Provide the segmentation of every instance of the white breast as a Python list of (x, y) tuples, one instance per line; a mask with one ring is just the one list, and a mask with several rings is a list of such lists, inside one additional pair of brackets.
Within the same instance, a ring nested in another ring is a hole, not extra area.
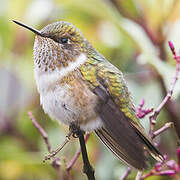
[[(74, 105), (76, 101), (69, 92), (71, 88), (68, 84), (60, 85), (55, 83), (59, 81), (63, 78), (63, 77), (69, 75), (67, 74), (75, 70), (81, 66), (82, 64), (86, 62), (86, 58), (85, 54), (81, 54), (76, 60), (76, 61), (71, 63), (68, 67), (61, 68), (60, 70), (57, 69), (51, 72), (42, 72), (35, 66), (34, 70), (35, 78), (38, 90), (40, 94), (40, 101), (45, 113), (49, 114), (51, 118), (58, 120), (58, 121), (68, 125), (73, 121), (77, 121), (80, 116), (82, 109), (83, 108), (78, 107), (74, 107)], [(90, 131), (95, 129), (101, 126), (102, 124), (100, 120), (96, 121), (93, 118), (92, 121), (87, 124), (83, 124), (82, 129)], [(87, 107), (83, 107), (84, 109), (83, 111), (86, 112), (85, 108), (89, 108), (91, 105), (90, 103)], [(91, 107), (91, 112), (93, 108), (93, 112), (95, 107)], [(89, 91), (89, 93), (93, 93), (90, 90)]]
[(58, 121), (68, 125), (73, 121), (76, 121), (77, 119), (77, 110), (73, 108), (73, 109), (71, 108), (73, 103), (73, 99), (71, 97), (67, 92), (69, 87), (66, 85), (62, 87), (59, 86), (55, 89), (47, 92), (47, 93), (40, 95), (40, 101), (45, 112), (46, 113), (53, 119), (59, 120)]
[(45, 91), (48, 91), (50, 86), (54, 86), (54, 84), (56, 81), (61, 79), (69, 73), (73, 71), (79, 67), (86, 62), (86, 58), (87, 59), (85, 54), (81, 53), (79, 57), (73, 62), (70, 63), (67, 67), (63, 67), (59, 69), (55, 69), (54, 71), (50, 72), (42, 72), (41, 69), (37, 68), (39, 67), (35, 65), (34, 68), (34, 72), (37, 88), (40, 94), (40, 95), (47, 92)]

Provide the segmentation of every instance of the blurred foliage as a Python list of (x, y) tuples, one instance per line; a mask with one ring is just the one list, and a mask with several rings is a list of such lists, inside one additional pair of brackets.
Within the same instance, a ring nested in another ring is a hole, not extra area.
[[(39, 96), (37, 92), (33, 75), (33, 48), (34, 34), (25, 30), (12, 23), (12, 19), (19, 20), (38, 29), (42, 28), (49, 23), (60, 20), (69, 21), (76, 25), (97, 50), (106, 57), (109, 61), (117, 66), (124, 74), (136, 105), (144, 98), (146, 102), (146, 107), (156, 107), (161, 101), (164, 95), (163, 91), (162, 80), (168, 89), (175, 71), (175, 63), (169, 50), (167, 44), (167, 40), (172, 40), (176, 47), (180, 49), (180, 38), (179, 34), (180, 24), (180, 1), (176, 0), (78, 0), (31, 0), (27, 1), (19, 0), (1, 0), (0, 3), (0, 179), (5, 180), (42, 180), (58, 179), (58, 175), (48, 162), (44, 164), (42, 160), (47, 151), (46, 147), (42, 138), (32, 124), (26, 113), (31, 109), (37, 120), (48, 133), (52, 147), (55, 148), (63, 142), (65, 136), (68, 131), (67, 127), (58, 124), (45, 115), (39, 103)], [(100, 143), (93, 134), (87, 144), (88, 152), (92, 163), (95, 167), (97, 179), (110, 180), (116, 180), (121, 177), (126, 168), (119, 160)], [(168, 154), (169, 158), (176, 158), (176, 139), (173, 130), (169, 130), (156, 139), (162, 152)], [(80, 145), (75, 138), (59, 154), (63, 170)], [(74, 179), (86, 179), (82, 172), (82, 162), (80, 158), (76, 163), (71, 173)], [(178, 81), (173, 98), (174, 99), (177, 120), (180, 121), (180, 113), (178, 110), (180, 106), (180, 84)], [(171, 120), (171, 115), (166, 108), (161, 113), (158, 119), (157, 127), (162, 126), (166, 122)], [(148, 119), (146, 118), (141, 121), (147, 131), (148, 125)], [(151, 180), (157, 179), (161, 180), (170, 179), (163, 177), (152, 177)], [(135, 178), (135, 171), (127, 178), (130, 180)]]

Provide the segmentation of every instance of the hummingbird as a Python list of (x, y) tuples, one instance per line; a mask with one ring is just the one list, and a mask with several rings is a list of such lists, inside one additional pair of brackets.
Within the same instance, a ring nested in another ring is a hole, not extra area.
[(124, 78), (122, 72), (108, 61), (99, 52), (98, 53), (84, 36), (79, 29), (72, 24), (68, 22), (61, 21), (49, 24), (39, 31), (18, 21), (13, 21), (17, 24), (35, 33), (35, 39), (33, 51), (34, 61), (34, 73), (37, 89), (40, 95), (40, 102), (44, 110), (51, 118), (56, 120), (69, 126), (73, 123), (78, 125), (80, 129), (86, 132), (94, 132), (107, 148), (108, 148), (123, 162), (127, 165), (141, 171), (148, 168), (148, 158), (150, 154), (156, 161), (163, 161), (163, 157), (156, 147), (154, 145), (152, 139), (147, 136), (137, 117), (134, 105), (133, 105), (131, 96), (128, 89)]

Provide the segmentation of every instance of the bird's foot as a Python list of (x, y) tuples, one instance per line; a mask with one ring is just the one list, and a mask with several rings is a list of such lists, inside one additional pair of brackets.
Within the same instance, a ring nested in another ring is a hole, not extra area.
[(81, 130), (79, 125), (74, 123), (71, 123), (69, 127), (69, 131), (71, 132), (73, 137), (76, 138), (77, 138), (83, 133), (84, 135), (84, 131)]
[(73, 134), (70, 130), (69, 132), (66, 136), (66, 138), (63, 144), (55, 150), (54, 149), (51, 153), (44, 157), (43, 163), (44, 162), (51, 159), (51, 158), (55, 157), (56, 154), (61, 151), (64, 147), (70, 140), (71, 135), (73, 135)]

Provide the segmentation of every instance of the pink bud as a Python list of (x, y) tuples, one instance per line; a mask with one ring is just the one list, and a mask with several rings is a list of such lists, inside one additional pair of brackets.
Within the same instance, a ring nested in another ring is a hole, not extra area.
[(146, 100), (142, 99), (140, 105), (140, 107), (143, 107), (145, 103), (145, 101)]
[(177, 173), (173, 170), (163, 170), (165, 171), (161, 171), (159, 174), (163, 176), (171, 176), (176, 174)]
[(165, 161), (166, 159), (167, 161), (167, 155), (165, 154), (163, 156)]
[(176, 168), (176, 164), (174, 160), (170, 160), (166, 162), (166, 164), (169, 168), (174, 169)]
[(155, 169), (154, 167), (155, 171), (161, 171), (162, 169), (161, 165), (162, 167), (162, 163), (158, 162), (155, 164)]
[(172, 42), (170, 41), (168, 41), (169, 46), (172, 52), (173, 50), (174, 52), (174, 46)]
[(174, 55), (174, 59), (178, 58), (176, 57), (176, 53), (173, 43), (170, 41), (168, 41), (168, 43), (173, 55)]

